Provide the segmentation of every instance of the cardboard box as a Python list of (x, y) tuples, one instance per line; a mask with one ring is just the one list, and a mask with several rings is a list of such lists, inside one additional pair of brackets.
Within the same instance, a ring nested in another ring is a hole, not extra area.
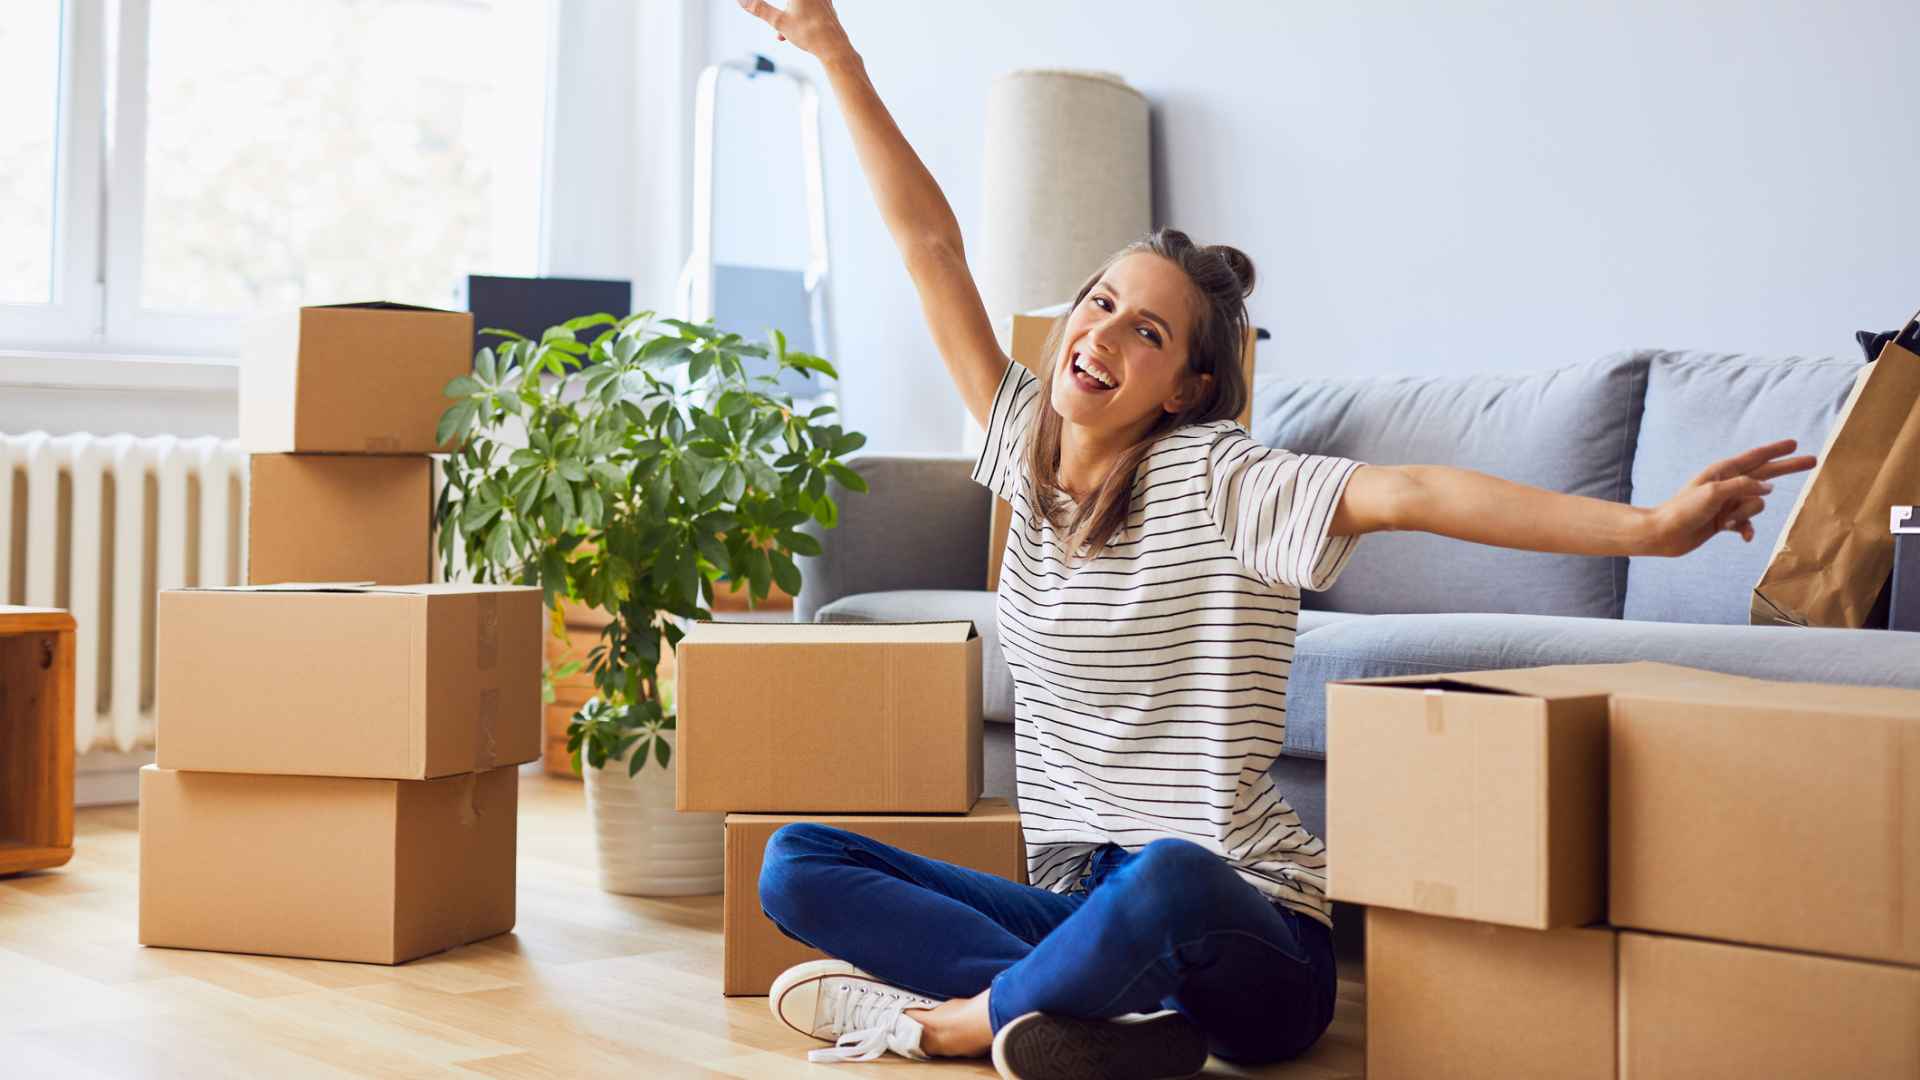
[(1582, 665), (1362, 680), (1328, 686), (1327, 771), (1330, 895), (1339, 900), (1536, 929), (1587, 925), (1605, 918), (1608, 694), (1616, 690), (1667, 685), (1717, 684), (1734, 678), (1669, 664)]
[(782, 933), (762, 912), (757, 889), (766, 845), (775, 830), (791, 822), (810, 821), (847, 830), (925, 856), (1025, 883), (1025, 851), (1017, 812), (1003, 799), (981, 799), (966, 816), (794, 815), (729, 814), (726, 821), (723, 931), (725, 952), (723, 992), (728, 995), (766, 995), (774, 979), (790, 966), (825, 956)]
[(677, 646), (677, 809), (703, 811), (965, 813), (982, 792), (981, 641), (969, 621), (883, 624), (699, 623)]
[(1721, 685), (1619, 694), (1612, 701), (1610, 920), (1616, 926), (1868, 959), (1920, 965), (1920, 691), (1727, 679)]
[(505, 932), (514, 926), (518, 776), (512, 767), (428, 781), (180, 772), (147, 765), (140, 773), (140, 943), (152, 945), (393, 964)]
[(472, 370), (474, 330), (472, 314), (377, 302), (303, 308), (259, 323), (241, 367), (239, 387), (240, 442), (248, 451), (420, 454), (446, 450), (435, 438), (441, 414), (452, 401), (443, 395), (449, 381)]
[[(1787, 1077), (1912, 1077), (1920, 1074), (1920, 970), (1630, 932), (1620, 934), (1620, 1077), (1634, 1080)], [(1843, 909), (1833, 908), (1830, 917), (1844, 917)]]
[(158, 602), (157, 693), (158, 727), (156, 762), (162, 768), (227, 772), (422, 779), (531, 761), (541, 752), (541, 594), (537, 588), (446, 584), (383, 587), (273, 586), (162, 591)]
[[(1011, 358), (1038, 374), (1047, 360), (1045, 345), (1056, 319), (1053, 315), (1015, 314), (1011, 323)], [(990, 522), (988, 575), (986, 589), (996, 591), (1008, 531), (1013, 516), (1010, 503), (996, 497)], [(1250, 428), (1253, 383), (1255, 371), (1257, 334), (1249, 329), (1242, 356), (1242, 367), (1248, 389), (1247, 400), (1236, 420), (1244, 427)]]
[(433, 459), (427, 456), (361, 456), (306, 454), (255, 454), (249, 460), (247, 583), (254, 584), (355, 581), (386, 585), (420, 584), (433, 580)]
[(1614, 1076), (1616, 1036), (1616, 945), (1614, 932), (1603, 928), (1538, 931), (1371, 908), (1366, 915), (1367, 1074), (1372, 1080), (1519, 1077), (1608, 1080)]

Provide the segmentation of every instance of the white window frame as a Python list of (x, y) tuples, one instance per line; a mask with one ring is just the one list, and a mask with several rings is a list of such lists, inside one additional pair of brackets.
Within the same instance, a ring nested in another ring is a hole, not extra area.
[(101, 233), (105, 61), (104, 0), (63, 0), (60, 25), (51, 280), (51, 302), (42, 304), (0, 304), (0, 339), (29, 346), (69, 346), (97, 340), (100, 332), (102, 287), (97, 270)]
[[(127, 361), (201, 359), (231, 365), (241, 352), (250, 315), (158, 310), (142, 307), (147, 125), (147, 84), (152, 0), (118, 0), (117, 70), (108, 71), (108, 0), (65, 0), (62, 7), (53, 257), (54, 301), (47, 304), (0, 304), (0, 363), (24, 357), (104, 357)], [(558, 100), (557, 57), (550, 51), (546, 59), (547, 129), (539, 194), (536, 273), (548, 273), (556, 183), (551, 163), (554, 111), (568, 104)], [(549, 15), (549, 41), (556, 39), (560, 10), (583, 0), (554, 0)], [(107, 155), (108, 87), (114, 92), (111, 160)], [(686, 0), (669, 0), (684, 12)]]

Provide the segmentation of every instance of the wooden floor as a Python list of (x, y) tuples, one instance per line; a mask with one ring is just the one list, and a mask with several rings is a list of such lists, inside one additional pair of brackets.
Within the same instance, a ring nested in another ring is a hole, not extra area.
[[(592, 842), (579, 783), (527, 774), (522, 779), (518, 928), (513, 934), (395, 967), (147, 948), (136, 945), (137, 815), (133, 806), (85, 810), (76, 815), (76, 858), (61, 870), (0, 879), (0, 1076), (13, 1077), (569, 1077), (853, 1077), (867, 1075), (993, 1076), (982, 1061), (946, 1061), (925, 1065), (892, 1058), (863, 1065), (809, 1066), (804, 1051), (819, 1044), (795, 1036), (772, 1019), (762, 998), (723, 998), (718, 985), (722, 951), (719, 897), (652, 901), (605, 894), (594, 883)], [(1207, 1075), (1322, 1079), (1362, 1075), (1364, 987), (1342, 981), (1338, 1019), (1314, 1053), (1286, 1067), (1247, 1072), (1216, 1065)]]

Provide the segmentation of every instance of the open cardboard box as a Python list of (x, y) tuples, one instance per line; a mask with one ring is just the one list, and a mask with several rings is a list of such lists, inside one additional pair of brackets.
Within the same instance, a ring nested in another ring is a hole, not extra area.
[(436, 439), (438, 422), (451, 400), (444, 395), (448, 382), (472, 371), (473, 315), (388, 302), (368, 302), (308, 307), (262, 319), (255, 325), (239, 374), (239, 434), (242, 445), (252, 452), (315, 452), (389, 454), (426, 454), (449, 449)]
[(843, 624), (698, 623), (676, 647), (677, 809), (706, 811), (926, 813), (966, 813), (982, 791), (981, 642), (970, 622)]

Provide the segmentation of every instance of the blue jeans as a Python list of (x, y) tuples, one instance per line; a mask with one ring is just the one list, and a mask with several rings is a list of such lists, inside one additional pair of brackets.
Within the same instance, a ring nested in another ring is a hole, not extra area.
[(1086, 892), (1061, 894), (923, 857), (847, 831), (808, 822), (780, 828), (769, 840), (760, 880), (761, 907), (785, 934), (896, 985), (936, 999), (969, 998), (990, 987), (989, 1010), (993, 1030), (1030, 1010), (1097, 1019), (1170, 1008), (1187, 1015), (1208, 1038), (1211, 1052), (1225, 1060), (1255, 1065), (1293, 1057), (1310, 1047), (1332, 1021), (1336, 976), (1331, 934), (1323, 924), (1271, 902), (1214, 854), (1184, 839), (1158, 839), (1133, 854), (1111, 843), (1094, 851)]

